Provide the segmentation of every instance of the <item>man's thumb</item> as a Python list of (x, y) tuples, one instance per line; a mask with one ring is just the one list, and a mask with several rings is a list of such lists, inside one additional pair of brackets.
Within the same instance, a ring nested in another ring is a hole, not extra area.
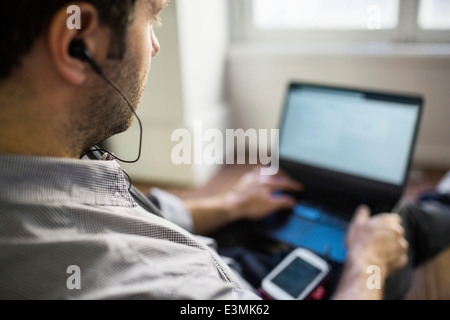
[(353, 222), (359, 224), (361, 224), (367, 221), (370, 217), (371, 212), (369, 207), (365, 205), (362, 205), (358, 207), (355, 214), (353, 218)]

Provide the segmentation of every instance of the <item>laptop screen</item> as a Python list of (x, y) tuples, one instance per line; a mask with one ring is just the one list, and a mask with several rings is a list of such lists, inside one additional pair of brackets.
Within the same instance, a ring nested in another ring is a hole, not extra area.
[(304, 85), (291, 85), (287, 96), (284, 117), (281, 128), (280, 157), (290, 161), (372, 180), (397, 186), (401, 186), (404, 182), (414, 141), (421, 110), (422, 102), (421, 98), (413, 98), (383, 94), (361, 92), (352, 90)]

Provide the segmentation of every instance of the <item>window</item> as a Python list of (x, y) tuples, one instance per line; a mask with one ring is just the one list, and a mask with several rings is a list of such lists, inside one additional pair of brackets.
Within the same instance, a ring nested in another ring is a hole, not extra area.
[(450, 1), (446, 0), (423, 0), (420, 2), (419, 15), (419, 26), (423, 29), (427, 29), (444, 30), (446, 29), (450, 31)]
[(388, 0), (378, 1), (370, 0), (348, 1), (324, 0), (276, 0), (276, 7), (273, 0), (254, 0), (252, 10), (252, 18), (254, 26), (258, 29), (292, 29), (353, 30), (376, 29), (392, 29), (397, 27), (398, 21), (399, 0)]
[(231, 15), (233, 28), (232, 33), (235, 39), (243, 40), (287, 40), (291, 39), (330, 40), (381, 41), (426, 42), (450, 42), (450, 0), (275, 0), (233, 0)]

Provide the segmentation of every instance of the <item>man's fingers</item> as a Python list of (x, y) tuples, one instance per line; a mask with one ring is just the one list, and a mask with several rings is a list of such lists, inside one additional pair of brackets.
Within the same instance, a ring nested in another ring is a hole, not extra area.
[(403, 226), (402, 226), (398, 223), (395, 223), (391, 224), (392, 229), (394, 229), (394, 230), (397, 234), (399, 236), (403, 237), (405, 232)]
[(403, 237), (405, 233), (404, 227), (402, 225), (402, 221), (401, 217), (397, 214), (391, 214), (387, 213), (385, 214), (380, 214), (376, 216), (375, 217), (377, 225), (382, 229), (390, 229), (394, 231), (398, 236)]
[(273, 197), (272, 199), (272, 203), (274, 207), (275, 210), (288, 209), (290, 209), (294, 207), (296, 203), (296, 202), (293, 198), (286, 196), (280, 196), (278, 197)]
[(399, 225), (402, 221), (401, 216), (395, 213), (379, 213), (376, 215), (377, 219), (384, 219), (385, 221), (389, 221), (393, 223), (399, 223)]
[(409, 246), (408, 240), (407, 242), (406, 239), (402, 238), (400, 240), (400, 245), (402, 248), (403, 249), (406, 251), (408, 250)]
[(299, 192), (303, 190), (304, 186), (300, 183), (293, 180), (289, 178), (285, 177), (266, 176), (266, 177), (262, 176), (261, 179), (263, 183), (273, 191), (295, 191)]
[(409, 244), (406, 240), (402, 238), (399, 243), (401, 250), (398, 254), (398, 258), (396, 260), (396, 269), (399, 269), (405, 266), (407, 263), (409, 259), (408, 256), (408, 252)]

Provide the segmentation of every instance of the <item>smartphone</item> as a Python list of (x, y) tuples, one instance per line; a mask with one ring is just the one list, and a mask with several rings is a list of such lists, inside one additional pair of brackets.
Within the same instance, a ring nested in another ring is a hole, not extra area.
[(290, 253), (263, 279), (261, 287), (265, 294), (271, 298), (277, 300), (303, 300), (309, 296), (314, 290), (326, 280), (332, 268), (327, 261), (311, 251), (303, 248), (297, 248)]

